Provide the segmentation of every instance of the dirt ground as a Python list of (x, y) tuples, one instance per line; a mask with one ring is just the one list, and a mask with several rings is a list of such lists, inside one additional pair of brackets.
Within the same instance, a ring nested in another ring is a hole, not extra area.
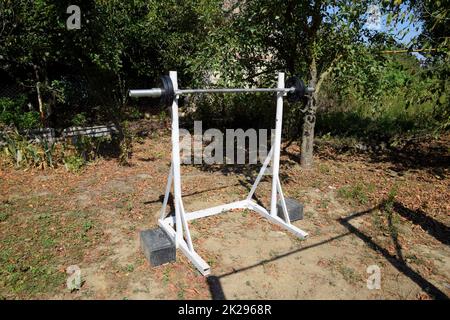
[[(340, 154), (323, 145), (316, 153), (314, 169), (304, 171), (297, 162), (298, 147), (294, 144), (283, 153), (281, 168), (284, 195), (300, 200), (305, 205), (305, 219), (293, 223), (309, 233), (309, 238), (301, 241), (251, 211), (237, 210), (189, 223), (196, 251), (211, 265), (211, 276), (205, 279), (179, 251), (176, 262), (153, 268), (146, 261), (139, 247), (139, 231), (156, 226), (170, 163), (170, 136), (166, 132), (160, 136), (152, 136), (135, 143), (130, 167), (119, 166), (116, 160), (99, 160), (90, 164), (79, 173), (69, 173), (63, 168), (52, 170), (19, 170), (3, 168), (0, 172), (0, 299), (284, 299), (446, 299), (450, 293), (450, 188), (447, 165), (423, 166), (398, 158), (394, 161), (388, 157), (366, 155)], [(185, 209), (190, 211), (246, 198), (257, 169), (239, 166), (216, 168), (196, 166), (182, 166), (182, 187)], [(66, 287), (66, 267), (76, 264), (81, 269), (83, 284), (80, 290), (69, 292)], [(374, 265), (380, 268), (381, 289), (367, 289), (368, 267)], [(257, 200), (267, 206), (270, 192), (270, 179), (265, 179), (257, 191)]]

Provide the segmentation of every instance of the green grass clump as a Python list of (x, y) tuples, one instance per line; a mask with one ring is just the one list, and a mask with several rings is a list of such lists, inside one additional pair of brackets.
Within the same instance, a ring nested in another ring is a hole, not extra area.
[(355, 203), (361, 205), (367, 204), (368, 200), (368, 194), (373, 191), (374, 186), (370, 185), (366, 186), (360, 183), (356, 183), (358, 184), (347, 186), (345, 186), (337, 190), (338, 197), (345, 199), (353, 203)]

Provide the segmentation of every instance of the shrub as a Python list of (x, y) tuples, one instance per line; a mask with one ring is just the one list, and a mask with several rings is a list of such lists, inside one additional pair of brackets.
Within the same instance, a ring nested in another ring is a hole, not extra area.
[(82, 168), (85, 163), (84, 159), (81, 157), (76, 155), (72, 155), (67, 157), (63, 160), (64, 162), (64, 164), (67, 170), (73, 172), (77, 172)]
[(78, 113), (80, 114), (76, 114), (72, 119), (72, 124), (75, 126), (85, 126), (87, 123), (87, 119), (85, 113)]
[(0, 98), (0, 123), (7, 125), (14, 125), (17, 129), (21, 130), (25, 130), (39, 127), (40, 122), (39, 119), (39, 113), (35, 111), (30, 111), (24, 112), (26, 102), (26, 98), (24, 96), (20, 96), (16, 99), (6, 98)]
[(39, 167), (43, 168), (48, 167), (55, 167), (56, 164), (60, 156), (56, 147), (56, 144), (52, 144), (45, 140), (38, 142), (33, 142), (29, 140), (24, 136), (20, 135), (17, 130), (8, 130), (1, 133), (2, 140), (6, 143), (1, 151), (6, 157), (7, 161), (18, 167), (24, 166), (27, 167)]
[(374, 186), (365, 186), (361, 183), (357, 183), (356, 185), (345, 186), (339, 189), (338, 189), (337, 193), (340, 198), (343, 198), (355, 203), (355, 202), (361, 205), (365, 205), (368, 201), (368, 197), (367, 193), (370, 192), (373, 187)]

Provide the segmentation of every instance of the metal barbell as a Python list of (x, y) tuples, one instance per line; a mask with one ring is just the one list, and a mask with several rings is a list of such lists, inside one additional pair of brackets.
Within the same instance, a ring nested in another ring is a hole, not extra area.
[(313, 92), (315, 88), (306, 87), (302, 80), (295, 76), (291, 77), (287, 79), (285, 88), (222, 88), (200, 89), (184, 89), (174, 90), (173, 83), (169, 76), (163, 75), (161, 78), (161, 84), (160, 88), (129, 90), (129, 97), (145, 97), (160, 98), (160, 102), (162, 105), (169, 106), (171, 105), (176, 95), (196, 94), (207, 93), (240, 93), (263, 92), (283, 92), (287, 93), (287, 98), (289, 102), (296, 102), (301, 100), (305, 95)]

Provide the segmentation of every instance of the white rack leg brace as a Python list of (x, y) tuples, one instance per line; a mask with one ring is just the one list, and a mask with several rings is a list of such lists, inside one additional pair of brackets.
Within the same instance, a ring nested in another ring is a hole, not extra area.
[[(189, 228), (188, 221), (221, 213), (238, 208), (254, 210), (272, 222), (282, 227), (291, 232), (298, 237), (302, 239), (308, 236), (306, 232), (291, 224), (287, 210), (279, 178), (279, 167), (282, 125), (283, 107), (283, 98), (286, 94), (285, 87), (284, 73), (278, 73), (278, 81), (277, 104), (274, 143), (246, 199), (244, 200), (196, 211), (192, 212), (185, 212), (182, 199), (181, 188), (179, 131), (178, 101), (180, 92), (178, 88), (177, 75), (176, 71), (171, 71), (169, 75), (173, 83), (175, 95), (172, 105), (172, 159), (160, 218), (158, 221), (160, 227), (171, 237), (175, 244), (195, 266), (203, 276), (210, 274), (210, 267), (195, 251), (193, 246)], [(272, 180), (271, 203), (270, 212), (252, 200), (253, 195), (270, 162), (272, 160)], [(166, 210), (170, 192), (173, 184), (173, 196), (175, 211), (175, 217), (172, 216), (166, 217)], [(281, 200), (283, 217), (284, 218), (280, 218), (277, 213), (277, 200)]]

